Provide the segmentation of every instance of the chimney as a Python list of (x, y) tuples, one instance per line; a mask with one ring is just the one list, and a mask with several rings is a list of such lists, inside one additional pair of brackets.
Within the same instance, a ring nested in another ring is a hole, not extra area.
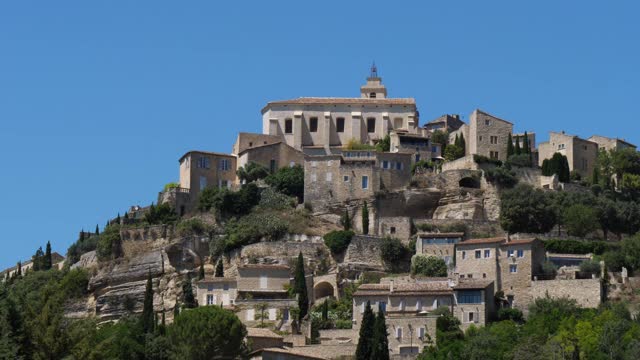
[(393, 293), (394, 291), (394, 281), (392, 278), (390, 281), (390, 293)]

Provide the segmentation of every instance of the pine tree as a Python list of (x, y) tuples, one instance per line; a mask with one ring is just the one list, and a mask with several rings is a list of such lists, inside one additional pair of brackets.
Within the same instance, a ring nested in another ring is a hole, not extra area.
[(510, 132), (508, 136), (507, 153), (507, 158), (508, 158), (514, 154), (515, 149), (514, 151), (513, 139), (511, 134)]
[(153, 333), (155, 326), (155, 321), (153, 305), (153, 295), (152, 278), (150, 270), (148, 276), (145, 292), (142, 315), (140, 319), (144, 333)]
[(466, 154), (466, 141), (463, 134), (461, 132), (460, 137), (460, 141), (459, 139), (460, 144), (459, 145), (461, 149), (462, 154)]
[(369, 229), (369, 213), (367, 203), (365, 201), (362, 210), (362, 231), (364, 235), (368, 235)]
[(219, 258), (216, 267), (214, 277), (224, 277), (224, 271), (223, 262), (222, 258)]
[(98, 223), (97, 225), (96, 223), (95, 235), (99, 235), (100, 234), (99, 229)]
[(514, 151), (515, 155), (519, 155), (523, 152), (521, 152), (520, 142), (518, 137), (516, 137), (515, 142), (515, 147)]
[(375, 320), (373, 336), (372, 345), (371, 355), (371, 359), (382, 360), (389, 360), (388, 337), (386, 322), (384, 312), (380, 307), (378, 313)]
[(200, 263), (200, 265), (198, 278), (199, 280), (203, 280), (205, 277), (205, 273), (204, 262), (201, 258)]
[(525, 130), (523, 141), (523, 149), (522, 149), (524, 154), (530, 154), (531, 151), (528, 136), (528, 134)]
[(194, 296), (191, 282), (191, 278), (189, 274), (186, 281), (183, 284), (184, 307), (189, 309), (197, 307), (197, 303)]
[(294, 278), (294, 293), (298, 295), (299, 321), (300, 321), (307, 315), (308, 311), (308, 298), (306, 280), (305, 272), (304, 267), (304, 261), (302, 253), (300, 251), (297, 261)]
[(52, 268), (52, 259), (51, 246), (50, 241), (48, 241), (46, 247), (46, 249), (43, 261), (43, 268), (44, 270), (48, 270)]
[(359, 340), (357, 345), (356, 354), (356, 360), (367, 360), (371, 359), (371, 351), (372, 351), (375, 320), (375, 316), (373, 312), (369, 301), (368, 300), (362, 317), (361, 325), (359, 333)]

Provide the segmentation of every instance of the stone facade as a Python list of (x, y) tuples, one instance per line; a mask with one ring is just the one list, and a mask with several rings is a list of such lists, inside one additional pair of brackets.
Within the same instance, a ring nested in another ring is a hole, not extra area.
[(296, 149), (300, 150), (304, 147), (315, 146), (323, 147), (336, 146), (343, 146), (354, 139), (361, 143), (370, 143), (383, 138), (392, 130), (397, 130), (401, 129), (411, 133), (418, 133), (418, 114), (414, 98), (387, 98), (385, 88), (381, 84), (381, 79), (376, 76), (368, 78), (359, 98), (301, 98), (289, 100), (269, 102), (262, 110), (263, 122), (263, 133), (274, 136), (283, 137), (285, 142)]
[(298, 165), (303, 166), (304, 162), (304, 154), (281, 141), (279, 142), (263, 145), (257, 145), (246, 149), (238, 154), (238, 167), (243, 167), (252, 162), (262, 165), (274, 173), (278, 169), (284, 167)]
[(455, 246), (462, 241), (464, 237), (464, 233), (421, 233), (417, 235), (416, 244), (416, 254), (420, 254), (430, 256), (436, 256), (443, 259), (448, 266), (454, 266), (455, 262)]
[(597, 308), (603, 300), (604, 292), (601, 283), (601, 279), (582, 279), (560, 280), (540, 280), (531, 282), (531, 296), (532, 300), (539, 298), (544, 298), (547, 294), (551, 297), (555, 298), (566, 297), (576, 300), (580, 307), (589, 308)]
[(455, 292), (454, 296), (455, 302), (453, 309), (454, 316), (460, 320), (462, 331), (466, 330), (470, 325), (481, 326), (486, 325), (495, 313), (494, 290), (494, 282), (485, 280), (481, 281), (475, 281), (461, 280), (454, 288)]
[(248, 149), (255, 147), (272, 144), (278, 143), (283, 141), (283, 138), (280, 136), (269, 135), (265, 134), (253, 133), (239, 132), (235, 142), (232, 148), (232, 154), (236, 156)]
[(441, 148), (441, 144), (435, 144), (430, 142), (430, 137), (426, 134), (413, 134), (400, 131), (391, 131), (390, 136), (390, 152), (397, 152), (411, 154), (413, 163), (423, 160), (428, 161), (438, 161), (442, 160)]
[(545, 142), (539, 144), (539, 157), (538, 162), (540, 167), (545, 159), (551, 159), (556, 152), (566, 156), (569, 164), (569, 169), (577, 172), (584, 177), (591, 176), (596, 162), (599, 145), (595, 142), (579, 138), (578, 136), (565, 134), (564, 132), (550, 132), (549, 141)]
[(239, 297), (243, 297), (244, 294), (251, 294), (252, 299), (264, 297), (268, 299), (286, 297), (287, 295), (287, 288), (291, 283), (290, 269), (287, 265), (246, 264), (238, 267), (237, 287)]
[(424, 125), (424, 127), (428, 132), (432, 132), (437, 130), (444, 131), (453, 132), (457, 130), (464, 125), (465, 125), (458, 114), (448, 115), (450, 114), (445, 114), (436, 119), (429, 122)]
[(594, 135), (587, 140), (598, 144), (599, 150), (603, 151), (620, 150), (628, 148), (636, 149), (636, 145), (632, 144), (628, 142), (623, 139), (615, 138), (609, 138), (604, 136)]
[(234, 155), (210, 152), (196, 151), (190, 151), (183, 155), (179, 160), (180, 166), (180, 188), (189, 190), (189, 195), (192, 207), (195, 204), (201, 191), (210, 186), (222, 188), (233, 188), (237, 183), (236, 168), (237, 170), (237, 159)]
[(408, 244), (412, 235), (412, 225), (410, 217), (379, 217), (377, 223), (378, 227), (377, 234), (380, 236), (385, 237), (387, 236), (400, 239), (403, 243)]
[(228, 306), (233, 305), (237, 297), (237, 283), (235, 278), (230, 278), (220, 277), (218, 278), (211, 278), (198, 281), (196, 291), (198, 304), (207, 305), (215, 305)]
[(327, 206), (331, 203), (342, 203), (354, 200), (373, 198), (377, 191), (399, 189), (408, 185), (411, 177), (411, 155), (400, 153), (381, 153), (371, 150), (346, 150), (339, 154), (316, 156), (310, 156), (305, 159), (305, 190), (304, 194), (305, 202), (310, 202), (314, 207), (321, 208)]
[(465, 137), (467, 146), (467, 154), (475, 154), (506, 161), (507, 157), (508, 138), (514, 128), (512, 123), (476, 109), (470, 116), (469, 133), (467, 137)]

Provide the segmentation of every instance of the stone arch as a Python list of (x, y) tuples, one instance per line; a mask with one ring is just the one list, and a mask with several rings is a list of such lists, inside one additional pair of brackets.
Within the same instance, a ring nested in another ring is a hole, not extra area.
[(328, 297), (336, 297), (334, 285), (327, 281), (323, 281), (314, 285), (314, 296), (316, 301), (323, 298)]
[(469, 188), (473, 188), (477, 189), (480, 188), (480, 181), (477, 179), (473, 177), (467, 176), (468, 177), (464, 177), (459, 180), (459, 185), (460, 187)]

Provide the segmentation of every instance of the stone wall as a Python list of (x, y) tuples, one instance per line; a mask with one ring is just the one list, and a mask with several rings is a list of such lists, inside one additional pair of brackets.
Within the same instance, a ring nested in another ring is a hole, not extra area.
[(365, 265), (373, 269), (385, 270), (385, 266), (381, 256), (381, 250), (382, 238), (361, 235), (357, 235), (353, 237), (349, 246), (345, 252), (344, 259), (344, 263), (358, 264)]
[(160, 239), (168, 239), (174, 236), (174, 230), (173, 226), (169, 225), (152, 225), (138, 228), (124, 228), (120, 230), (120, 234), (122, 241), (154, 241)]
[(531, 281), (531, 300), (545, 297), (547, 293), (551, 298), (567, 297), (576, 300), (579, 306), (586, 308), (595, 308), (599, 306), (602, 300), (603, 292), (600, 279), (594, 279), (553, 280), (535, 281)]
[(442, 167), (443, 172), (451, 170), (479, 170), (479, 165), (475, 161), (472, 155), (467, 155), (463, 157), (452, 161), (443, 162)]
[(469, 132), (469, 137), (466, 142), (469, 154), (476, 154), (491, 157), (492, 153), (498, 160), (507, 161), (507, 146), (510, 133), (512, 135), (513, 125), (509, 122), (486, 113), (479, 110), (474, 110), (470, 117)]
[(400, 239), (404, 244), (408, 244), (412, 235), (411, 232), (411, 217), (379, 217), (378, 220), (378, 227), (377, 234), (380, 236), (385, 237), (387, 236)]

